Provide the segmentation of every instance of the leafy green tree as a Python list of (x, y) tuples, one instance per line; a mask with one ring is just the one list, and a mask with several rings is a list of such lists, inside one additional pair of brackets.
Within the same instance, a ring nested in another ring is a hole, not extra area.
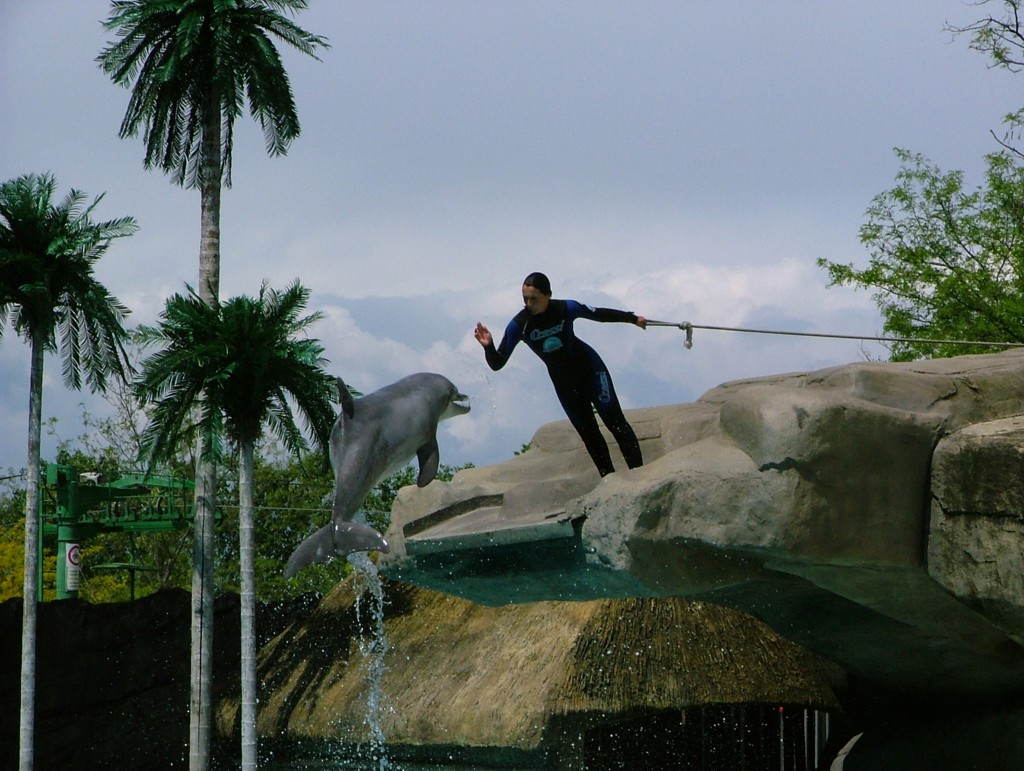
[[(987, 156), (986, 185), (966, 190), (962, 171), (944, 172), (921, 156), (897, 149), (901, 167), (895, 187), (874, 197), (859, 235), (871, 255), (866, 269), (819, 259), (818, 265), (827, 269), (832, 285), (851, 285), (874, 290), (874, 298), (883, 315), (885, 331), (895, 337), (951, 341), (1024, 342), (1021, 320), (1024, 316), (1024, 170), (1006, 151)], [(893, 361), (990, 351), (994, 348), (957, 342), (899, 342), (892, 345)]]
[(24, 575), (24, 550), (25, 494), (23, 487), (13, 483), (22, 481), (24, 474), (17, 474), (10, 470), (0, 481), (0, 602), (22, 596)]
[[(246, 104), (264, 132), (267, 151), (272, 155), (283, 155), (300, 130), (293, 94), (274, 38), (316, 59), (316, 50), (327, 47), (327, 41), (298, 27), (287, 17), (307, 8), (308, 0), (114, 0), (105, 28), (120, 38), (100, 52), (97, 61), (115, 83), (133, 89), (120, 131), (121, 137), (134, 137), (142, 129), (146, 148), (145, 166), (169, 173), (176, 184), (200, 189), (201, 205), (199, 295), (210, 304), (220, 296), (220, 217), (222, 184), (230, 186), (233, 126)], [(217, 487), (215, 466), (200, 459), (197, 469), (193, 586), (192, 697), (190, 708), (190, 769), (208, 768), (210, 743), (213, 574), (213, 492)]]
[[(5, 483), (0, 485), (0, 603), (23, 596), (24, 567), (25, 553), (24, 547), (25, 517), (25, 490), (21, 482), (25, 474), (9, 475), (0, 482)], [(51, 554), (44, 557), (41, 567), (43, 589), (40, 593), (43, 599), (52, 598), (55, 592), (51, 588), (48, 593), (44, 587), (55, 585), (56, 567), (56, 557)], [(16, 480), (19, 484), (5, 484)]]
[(221, 460), (223, 436), (229, 438), (239, 450), (239, 542), (241, 583), (242, 767), (252, 769), (257, 766), (255, 643), (255, 573), (253, 479), (255, 447), (265, 425), (288, 450), (298, 455), (309, 448), (295, 420), (293, 403), (321, 449), (327, 446), (335, 415), (331, 400), (336, 394), (336, 380), (323, 371), (322, 347), (318, 341), (303, 335), (322, 314), (302, 315), (310, 293), (297, 282), (281, 293), (262, 286), (258, 298), (236, 297), (224, 303), (208, 303), (193, 292), (170, 298), (156, 328), (140, 327), (142, 341), (161, 345), (162, 349), (144, 361), (139, 386), (140, 395), (155, 402), (151, 423), (142, 439), (150, 459), (160, 459), (168, 449), (173, 449), (193, 410), (200, 405), (200, 432), (203, 455), (216, 463)]
[(3, 530), (0, 534), (0, 602), (22, 596), (24, 563), (24, 519), (20, 517), (15, 521), (4, 524)]
[(44, 352), (60, 350), (65, 385), (80, 390), (84, 378), (95, 392), (104, 390), (109, 376), (125, 377), (126, 361), (123, 345), (126, 335), (122, 322), (129, 311), (96, 280), (92, 268), (114, 239), (134, 234), (137, 226), (131, 216), (96, 223), (90, 218), (102, 195), (86, 206), (84, 193), (72, 189), (61, 201), (54, 200), (57, 185), (54, 176), (29, 174), (0, 184), (0, 336), (8, 323), (30, 344), (29, 420), (25, 510), (25, 545), (21, 698), (20, 768), (31, 769), (33, 761), (36, 607), (38, 593), (38, 504)]
[[(973, 189), (966, 188), (962, 171), (944, 171), (921, 155), (902, 149), (895, 150), (900, 163), (895, 186), (873, 198), (859, 236), (871, 255), (866, 269), (819, 259), (817, 264), (828, 271), (831, 285), (849, 285), (872, 290), (888, 334), (904, 340), (892, 344), (892, 360), (940, 357), (996, 350), (994, 345), (976, 345), (969, 342), (1024, 343), (1020, 322), (1024, 303), (1024, 169), (1020, 164), (1024, 154), (1013, 145), (1024, 125), (1024, 108), (1003, 118), (1008, 130), (1004, 138), (995, 137), (1004, 149), (986, 156), (985, 184)], [(989, 15), (963, 27), (946, 25), (953, 36), (969, 35), (971, 48), (990, 57), (993, 67), (1019, 73), (1024, 67), (1024, 0), (980, 0), (976, 6), (1002, 6), (1002, 16)]]

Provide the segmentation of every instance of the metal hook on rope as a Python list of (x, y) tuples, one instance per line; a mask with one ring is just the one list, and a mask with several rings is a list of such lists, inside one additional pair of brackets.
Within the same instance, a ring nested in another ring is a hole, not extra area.
[(679, 323), (653, 320), (648, 319), (647, 326), (662, 326), (675, 327), (685, 332), (684, 348), (691, 349), (693, 344), (693, 325), (689, 322), (683, 322)]

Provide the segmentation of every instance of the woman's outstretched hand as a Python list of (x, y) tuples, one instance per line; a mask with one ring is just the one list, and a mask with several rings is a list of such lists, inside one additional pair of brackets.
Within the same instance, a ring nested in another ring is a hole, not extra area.
[(482, 346), (486, 347), (493, 344), (493, 338), (488, 328), (478, 321), (474, 331), (474, 335), (476, 339)]

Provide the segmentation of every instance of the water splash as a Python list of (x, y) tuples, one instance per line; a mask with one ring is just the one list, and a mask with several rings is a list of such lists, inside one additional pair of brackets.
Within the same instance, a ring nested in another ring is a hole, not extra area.
[(497, 409), (497, 389), (495, 384), (490, 375), (486, 374), (484, 375), (491, 411), (493, 414)]
[(366, 553), (354, 553), (347, 556), (348, 562), (353, 566), (357, 596), (354, 608), (359, 629), (369, 628), (369, 634), (360, 636), (359, 649), (366, 667), (367, 697), (365, 722), (370, 736), (368, 759), (378, 771), (385, 771), (392, 768), (387, 757), (382, 721), (385, 708), (383, 701), (383, 681), (387, 643), (384, 624), (384, 600), (383, 585), (376, 566)]

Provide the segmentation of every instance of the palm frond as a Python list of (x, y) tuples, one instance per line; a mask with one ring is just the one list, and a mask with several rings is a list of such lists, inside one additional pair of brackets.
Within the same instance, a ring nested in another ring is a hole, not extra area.
[(102, 198), (102, 194), (89, 203), (84, 192), (73, 189), (55, 204), (56, 179), (50, 174), (29, 174), (0, 185), (0, 304), (17, 331), (28, 339), (39, 339), (47, 350), (61, 350), (64, 382), (71, 388), (81, 388), (83, 373), (93, 390), (105, 390), (109, 374), (123, 378), (129, 363), (123, 344), (128, 334), (122, 325), (129, 311), (94, 278), (93, 265), (105, 253), (113, 240), (133, 234), (138, 227), (131, 216), (95, 223), (91, 218)]
[[(145, 167), (157, 167), (171, 175), (176, 184), (194, 187), (201, 183), (203, 172), (203, 133), (213, 120), (219, 121), (221, 182), (230, 187), (233, 121), (242, 114), (245, 102), (263, 130), (269, 155), (282, 155), (300, 131), (294, 98), (275, 40), (317, 59), (316, 50), (329, 47), (326, 39), (303, 30), (283, 14), (293, 14), (308, 7), (305, 3), (262, 0), (245, 3), (211, 3), (206, 0), (186, 0), (159, 2), (152, 0), (124, 0), (114, 3), (103, 28), (119, 37), (96, 57), (101, 68), (116, 83), (133, 90), (121, 126), (121, 137), (136, 136), (141, 128), (146, 149)], [(213, 104), (218, 116), (207, 114)]]
[[(238, 445), (256, 441), (265, 426), (291, 451), (299, 453), (309, 449), (304, 432), (324, 447), (334, 421), (334, 379), (323, 371), (323, 348), (317, 340), (304, 336), (308, 327), (322, 316), (318, 313), (302, 315), (310, 292), (296, 282), (280, 292), (263, 283), (257, 298), (241, 296), (207, 305), (192, 290), (169, 298), (155, 327), (141, 326), (136, 333), (143, 346), (158, 348), (143, 364), (135, 389), (140, 398), (156, 401), (153, 422), (183, 421), (197, 408), (201, 411), (198, 423), (205, 453), (218, 458), (225, 438)], [(147, 433), (150, 454), (172, 451), (182, 430), (166, 426), (150, 428)]]

